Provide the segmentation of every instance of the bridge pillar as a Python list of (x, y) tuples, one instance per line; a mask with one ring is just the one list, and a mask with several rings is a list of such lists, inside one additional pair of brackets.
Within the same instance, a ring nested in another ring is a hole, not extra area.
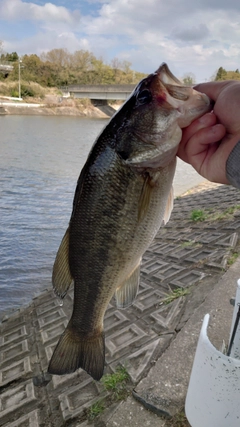
[(92, 99), (91, 98), (91, 103), (105, 114), (110, 117), (114, 116), (112, 115), (117, 111), (114, 108), (109, 105), (107, 100), (103, 100), (97, 99), (98, 100)]
[(108, 105), (108, 101), (105, 99), (90, 99), (91, 103), (95, 106), (97, 107), (100, 106)]

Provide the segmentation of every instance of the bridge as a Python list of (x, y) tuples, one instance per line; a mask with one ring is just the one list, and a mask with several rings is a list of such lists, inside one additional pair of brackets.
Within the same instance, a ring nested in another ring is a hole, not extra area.
[(0, 72), (8, 73), (13, 70), (14, 66), (13, 68), (13, 64), (12, 66), (10, 62), (3, 61), (5, 62), (0, 62)]
[(65, 94), (68, 94), (77, 98), (88, 98), (93, 101), (100, 100), (104, 101), (111, 100), (126, 100), (134, 89), (136, 85), (134, 84), (114, 84), (110, 85), (70, 85), (59, 89)]

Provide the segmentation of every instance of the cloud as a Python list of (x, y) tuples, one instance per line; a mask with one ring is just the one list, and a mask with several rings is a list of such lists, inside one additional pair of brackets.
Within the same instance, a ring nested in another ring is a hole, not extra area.
[(31, 21), (54, 22), (58, 22), (70, 24), (77, 24), (80, 19), (80, 15), (78, 11), (71, 12), (66, 8), (61, 6), (57, 6), (52, 3), (46, 3), (43, 5), (36, 5), (38, 4), (24, 2), (20, 0), (5, 0), (0, 3), (0, 20), (27, 20)]
[[(79, 38), (72, 32), (64, 32), (57, 34), (53, 31), (53, 32), (48, 31), (46, 32), (40, 32), (31, 37), (27, 37), (22, 40), (18, 40), (10, 41), (4, 43), (4, 50), (8, 52), (17, 51), (20, 55), (25, 54), (30, 54), (35, 53), (39, 55), (43, 52), (47, 52), (52, 49), (59, 48), (63, 48), (67, 49), (71, 51), (82, 50), (91, 50), (91, 46), (89, 45), (89, 41), (85, 38)], [(72, 49), (68, 49), (70, 45)]]
[(162, 61), (168, 62), (175, 73), (180, 76), (189, 71), (193, 71), (199, 81), (211, 76), (219, 66), (237, 68), (240, 61), (240, 46), (236, 42), (240, 37), (240, 15), (239, 4), (237, 0), (228, 2), (209, 0), (201, 0), (198, 4), (184, 0), (180, 2), (176, 0), (163, 1), (159, 0), (151, 0), (147, 2), (143, 0), (110, 0), (101, 7), (98, 17), (91, 19), (86, 30), (90, 40), (94, 34), (100, 34), (107, 36), (109, 32), (119, 36), (119, 40), (123, 35), (126, 41), (122, 48), (118, 58), (128, 60), (134, 64), (135, 69), (147, 71), (151, 71)]
[(210, 31), (206, 24), (200, 23), (200, 24), (186, 28), (183, 28), (179, 27), (173, 30), (172, 34), (172, 38), (180, 40), (184, 42), (198, 42), (202, 41), (208, 37), (210, 36)]
[[(92, 51), (97, 57), (102, 56), (105, 61), (110, 61), (115, 57), (132, 62), (132, 69), (145, 72), (152, 72), (162, 61), (166, 61), (176, 75), (180, 77), (187, 72), (194, 72), (198, 81), (208, 78), (221, 66), (227, 69), (233, 69), (240, 68), (240, 46), (237, 42), (240, 38), (240, 17), (239, 0), (200, 0), (196, 3), (188, 0), (118, 0), (83, 0), (79, 3), (74, 0), (54, 0), (50, 3), (43, 4), (43, 0), (36, 0), (38, 4), (25, 0), (0, 0), (0, 20), (8, 21), (8, 25), (15, 36), (6, 40), (0, 26), (0, 39), (4, 41), (5, 49), (25, 53), (38, 53), (58, 47), (66, 48), (71, 51), (79, 49), (86, 49)], [(28, 20), (33, 26), (31, 37), (27, 34), (15, 34), (14, 30), (18, 20)], [(81, 21), (79, 11), (72, 11), (77, 3), (81, 9)]]

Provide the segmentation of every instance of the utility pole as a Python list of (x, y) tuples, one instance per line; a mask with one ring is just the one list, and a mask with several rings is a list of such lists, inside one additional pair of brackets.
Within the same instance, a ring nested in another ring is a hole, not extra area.
[(19, 101), (21, 98), (21, 73), (20, 69), (21, 71), (21, 65), (22, 61), (19, 56), (19, 65), (18, 63), (19, 67)]

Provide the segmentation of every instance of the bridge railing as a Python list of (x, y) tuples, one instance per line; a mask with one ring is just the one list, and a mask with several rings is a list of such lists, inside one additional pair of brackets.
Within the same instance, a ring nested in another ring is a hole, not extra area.
[(0, 70), (6, 70), (10, 71), (13, 70), (14, 66), (13, 68), (12, 62), (8, 61), (6, 61), (0, 60)]
[(135, 86), (134, 84), (127, 84), (97, 85), (70, 85), (61, 87), (60, 89), (63, 93), (72, 95), (77, 98), (89, 98), (95, 100), (123, 100), (127, 99), (133, 90)]
[(0, 64), (7, 65), (11, 65), (14, 63), (12, 61), (8, 61), (0, 59)]

